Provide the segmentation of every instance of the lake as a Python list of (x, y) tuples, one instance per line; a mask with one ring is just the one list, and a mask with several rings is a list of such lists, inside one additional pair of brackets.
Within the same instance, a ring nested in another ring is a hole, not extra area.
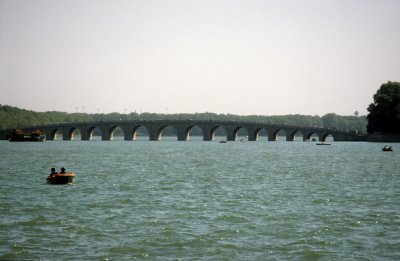
[[(316, 146), (314, 142), (229, 142), (225, 144), (195, 140), (184, 142), (167, 139), (163, 141), (48, 141), (41, 143), (13, 143), (0, 140), (0, 259), (87, 260), (289, 260), (400, 260), (400, 144), (393, 143), (394, 152), (382, 152), (383, 143), (349, 142), (332, 142), (332, 146)], [(58, 170), (63, 166), (77, 175), (73, 185), (46, 185), (46, 178), (52, 166)]]

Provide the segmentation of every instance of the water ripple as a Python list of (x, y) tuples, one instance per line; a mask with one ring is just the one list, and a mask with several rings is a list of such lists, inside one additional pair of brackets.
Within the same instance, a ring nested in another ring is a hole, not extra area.
[[(313, 143), (293, 142), (230, 142), (222, 145), (216, 142), (178, 142), (174, 141), (152, 142), (62, 142), (12, 144), (0, 141), (0, 259), (93, 260), (147, 259), (152, 260), (256, 260), (274, 259), (281, 260), (336, 260), (340, 259), (393, 260), (400, 259), (400, 218), (400, 204), (399, 153), (381, 153), (382, 144), (366, 143), (335, 143), (331, 146), (317, 146)], [(68, 186), (52, 186), (45, 183), (46, 172), (53, 166), (58, 168), (62, 166), (77, 173), (76, 182)]]

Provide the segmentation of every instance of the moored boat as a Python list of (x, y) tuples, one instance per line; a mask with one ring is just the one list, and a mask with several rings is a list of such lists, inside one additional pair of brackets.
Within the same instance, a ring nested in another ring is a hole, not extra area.
[(75, 174), (71, 172), (66, 172), (68, 173), (50, 174), (47, 178), (47, 182), (51, 184), (65, 184), (72, 183), (76, 175)]
[(41, 142), (45, 140), (45, 135), (43, 131), (41, 130), (35, 130), (31, 131), (19, 129), (16, 129), (12, 131), (9, 136), (9, 141), (12, 142)]

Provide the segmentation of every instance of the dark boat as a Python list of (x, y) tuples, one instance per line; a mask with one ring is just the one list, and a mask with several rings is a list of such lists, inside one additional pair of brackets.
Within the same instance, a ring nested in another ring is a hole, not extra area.
[(31, 131), (19, 129), (14, 129), (9, 136), (9, 141), (14, 142), (43, 142), (45, 139), (45, 135), (43, 131), (41, 130), (35, 130)]
[(393, 151), (392, 147), (390, 146), (391, 147), (384, 146), (386, 147), (382, 148), (382, 151)]
[(67, 172), (67, 173), (54, 174), (50, 174), (47, 178), (47, 182), (51, 184), (65, 184), (72, 183), (74, 178), (75, 178), (75, 174), (71, 172)]
[(332, 145), (330, 143), (322, 142), (318, 143), (315, 144), (317, 145)]

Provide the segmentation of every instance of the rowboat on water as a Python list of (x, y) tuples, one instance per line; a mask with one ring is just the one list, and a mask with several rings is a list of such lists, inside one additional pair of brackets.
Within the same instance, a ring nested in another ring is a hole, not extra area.
[(382, 148), (382, 151), (393, 151), (392, 147), (390, 146), (391, 147), (386, 146)]
[(51, 174), (47, 177), (47, 182), (51, 184), (65, 184), (72, 183), (76, 175), (74, 173), (70, 172), (65, 172), (67, 173)]

